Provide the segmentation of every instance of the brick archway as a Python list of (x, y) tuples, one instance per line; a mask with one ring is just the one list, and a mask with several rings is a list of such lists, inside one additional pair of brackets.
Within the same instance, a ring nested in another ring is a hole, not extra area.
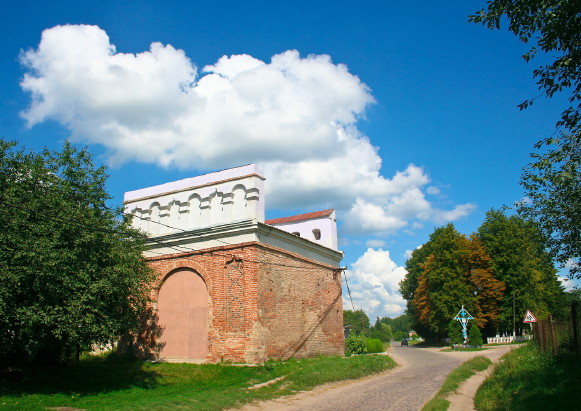
[(190, 269), (181, 268), (169, 274), (162, 283), (157, 296), (158, 322), (162, 329), (162, 333), (160, 338), (162, 346), (160, 358), (165, 359), (205, 359), (208, 352), (208, 288), (200, 275)]

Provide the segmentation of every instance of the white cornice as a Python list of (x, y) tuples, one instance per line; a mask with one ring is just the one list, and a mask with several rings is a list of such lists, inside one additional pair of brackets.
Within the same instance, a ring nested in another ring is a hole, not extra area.
[(288, 251), (329, 265), (338, 266), (343, 257), (342, 253), (279, 229), (259, 222), (255, 219), (239, 221), (165, 235), (152, 237), (146, 243), (146, 257), (155, 257), (165, 254), (175, 254), (180, 252), (197, 251), (210, 248), (253, 242), (258, 242)]

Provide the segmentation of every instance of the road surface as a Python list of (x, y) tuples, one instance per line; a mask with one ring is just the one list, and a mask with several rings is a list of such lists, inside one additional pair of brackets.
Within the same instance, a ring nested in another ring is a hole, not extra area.
[[(309, 392), (244, 406), (241, 410), (246, 411), (292, 410), (325, 411), (385, 410), (414, 411), (419, 410), (427, 401), (433, 397), (449, 373), (461, 363), (474, 356), (483, 355), (495, 360), (508, 351), (511, 346), (499, 346), (484, 351), (470, 352), (440, 352), (441, 348), (432, 348), (402, 347), (396, 342), (394, 347), (391, 347), (388, 353), (399, 365), (394, 369), (375, 376), (368, 377), (360, 380), (329, 384)], [(468, 410), (470, 404), (466, 404)]]

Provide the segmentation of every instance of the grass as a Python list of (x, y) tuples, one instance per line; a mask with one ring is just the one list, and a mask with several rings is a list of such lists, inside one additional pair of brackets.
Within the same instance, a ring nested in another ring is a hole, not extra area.
[(535, 344), (529, 343), (506, 354), (496, 366), (492, 375), (485, 381), (476, 394), (475, 401), (476, 409), (482, 410), (579, 410), (581, 402), (581, 391), (578, 386), (581, 379), (581, 358), (579, 353), (572, 353), (564, 349), (555, 356), (541, 352)]
[(450, 403), (446, 398), (450, 393), (455, 392), (459, 388), (460, 384), (468, 379), (476, 373), (476, 372), (485, 370), (490, 366), (491, 362), (488, 358), (480, 356), (479, 357), (475, 357), (463, 363), (450, 373), (438, 392), (430, 401), (426, 403), (422, 409), (422, 411), (443, 411), (447, 410)]
[[(396, 365), (389, 356), (367, 355), (346, 358), (338, 357), (324, 357), (283, 362), (271, 361), (256, 367), (209, 364), (198, 365), (194, 364), (148, 363), (116, 359), (93, 358), (82, 360), (79, 366), (70, 368), (40, 368), (24, 370), (4, 370), (0, 374), (0, 408), (17, 410), (42, 409), (49, 407), (66, 407), (88, 409), (172, 410), (177, 409), (220, 410), (256, 400), (268, 399), (310, 389), (328, 382), (358, 378), (383, 371)], [(250, 389), (253, 385), (273, 380), (279, 377), (283, 378), (269, 385), (256, 389)]]

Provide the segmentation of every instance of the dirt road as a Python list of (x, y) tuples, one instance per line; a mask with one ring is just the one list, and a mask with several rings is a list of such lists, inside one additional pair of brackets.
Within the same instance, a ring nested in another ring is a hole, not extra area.
[[(508, 351), (511, 346), (500, 346), (477, 352), (441, 352), (439, 348), (423, 348), (394, 346), (388, 353), (400, 365), (393, 370), (374, 376), (359, 380), (329, 384), (312, 391), (246, 406), (241, 409), (245, 411), (289, 410), (345, 411), (368, 410), (378, 410), (417, 411), (434, 395), (448, 374), (461, 363), (474, 356), (483, 355), (495, 360)], [(467, 410), (471, 404), (465, 404)]]

